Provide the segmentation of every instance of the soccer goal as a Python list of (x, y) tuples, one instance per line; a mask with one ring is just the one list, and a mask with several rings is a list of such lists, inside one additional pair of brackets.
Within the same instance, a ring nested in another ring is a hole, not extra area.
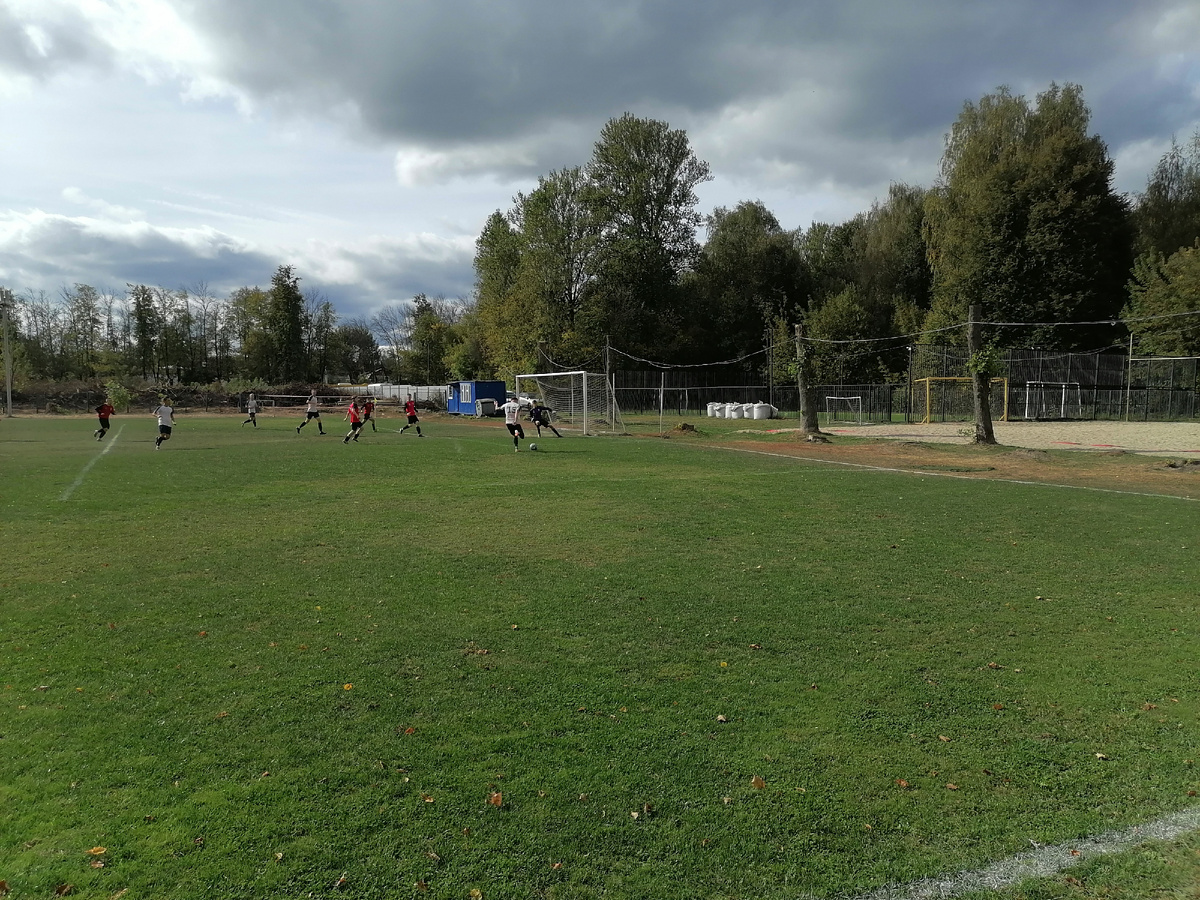
[(1082, 418), (1082, 389), (1078, 382), (1027, 382), (1026, 387), (1024, 418), (1028, 420)]
[(582, 371), (517, 375), (515, 382), (518, 401), (525, 404), (535, 399), (550, 410), (552, 419), (556, 425), (579, 431), (583, 434), (624, 433), (625, 429), (612, 385), (604, 375)]
[(854, 396), (834, 396), (826, 395), (825, 399), (827, 419), (831, 422), (842, 421), (845, 414), (845, 421), (857, 424), (862, 424), (862, 397), (858, 395)]

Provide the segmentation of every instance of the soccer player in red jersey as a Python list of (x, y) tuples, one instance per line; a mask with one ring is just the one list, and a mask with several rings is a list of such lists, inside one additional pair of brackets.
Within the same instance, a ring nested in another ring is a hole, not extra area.
[(354, 397), (348, 409), (345, 418), (349, 418), (351, 425), (351, 429), (343, 439), (343, 443), (349, 443), (352, 438), (356, 443), (359, 439), (359, 432), (362, 426), (361, 412), (358, 402), (358, 398)]
[(98, 441), (102, 439), (110, 427), (110, 416), (116, 411), (112, 405), (109, 398), (105, 398), (104, 402), (94, 410), (98, 413), (99, 424), (99, 428), (94, 432), (94, 436)]
[(415, 426), (418, 437), (423, 437), (417, 414), (417, 410), (416, 405), (411, 394), (409, 394), (405, 406), (405, 412), (407, 416), (407, 423), (400, 431), (401, 435), (408, 427)]
[(377, 431), (373, 416), (373, 412), (375, 405), (372, 399), (366, 398), (362, 406), (362, 420), (364, 427), (367, 422), (370, 422), (373, 431)]

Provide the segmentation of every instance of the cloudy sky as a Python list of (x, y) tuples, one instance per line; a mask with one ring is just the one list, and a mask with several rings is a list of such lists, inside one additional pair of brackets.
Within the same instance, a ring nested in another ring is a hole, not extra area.
[(487, 216), (552, 169), (585, 163), (604, 122), (627, 111), (683, 128), (716, 177), (700, 190), (702, 213), (746, 199), (762, 199), (788, 229), (849, 218), (885, 194), (890, 182), (933, 183), (945, 134), (964, 103), (1004, 85), (1031, 98), (1054, 81), (1078, 83), (1117, 164), (1116, 189), (1136, 193), (1174, 135), (1185, 141), (1200, 128), (1200, 3), (1193, 0), (642, 0), (0, 0), (0, 286), (53, 293), (78, 281), (122, 292), (127, 281), (187, 289), (203, 284), (220, 296), (242, 285), (267, 285), (278, 264), (293, 264), (305, 285), (331, 299), (343, 317), (359, 316), (417, 293), (469, 297), (475, 239)]

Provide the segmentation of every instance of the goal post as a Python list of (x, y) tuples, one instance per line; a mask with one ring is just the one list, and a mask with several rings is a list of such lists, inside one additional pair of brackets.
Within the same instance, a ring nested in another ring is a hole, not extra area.
[[(973, 381), (972, 377), (927, 377), (912, 381), (912, 403), (914, 416), (920, 424), (931, 424), (936, 418), (942, 421), (968, 420), (975, 415), (972, 392)], [(992, 417), (1008, 422), (1009, 396), (1009, 379), (1005, 377), (995, 377), (989, 380), (992, 387)]]
[(625, 429), (612, 385), (605, 375), (580, 371), (525, 374), (516, 376), (515, 383), (518, 402), (537, 400), (550, 410), (552, 421), (557, 425), (585, 434), (624, 433)]

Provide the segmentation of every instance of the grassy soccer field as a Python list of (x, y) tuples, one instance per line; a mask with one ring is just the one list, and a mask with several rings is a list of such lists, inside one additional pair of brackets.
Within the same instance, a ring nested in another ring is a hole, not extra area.
[(516, 455), (502, 425), (429, 419), (423, 440), (386, 418), (357, 445), (341, 445), (341, 419), (295, 434), (296, 419), (262, 416), (257, 431), (228, 418), (181, 416), (172, 440), (155, 453), (151, 417), (118, 415), (105, 444), (91, 440), (91, 419), (17, 419), (0, 421), (0, 808), (0, 875), (16, 897), (50, 897), (64, 884), (78, 897), (121, 897), (776, 898), (851, 896), (884, 884), (978, 867), (1028, 848), (1130, 825), (1196, 804), (1198, 750), (1196, 504), (1175, 499), (885, 473), (723, 451), (715, 439), (550, 438)]

